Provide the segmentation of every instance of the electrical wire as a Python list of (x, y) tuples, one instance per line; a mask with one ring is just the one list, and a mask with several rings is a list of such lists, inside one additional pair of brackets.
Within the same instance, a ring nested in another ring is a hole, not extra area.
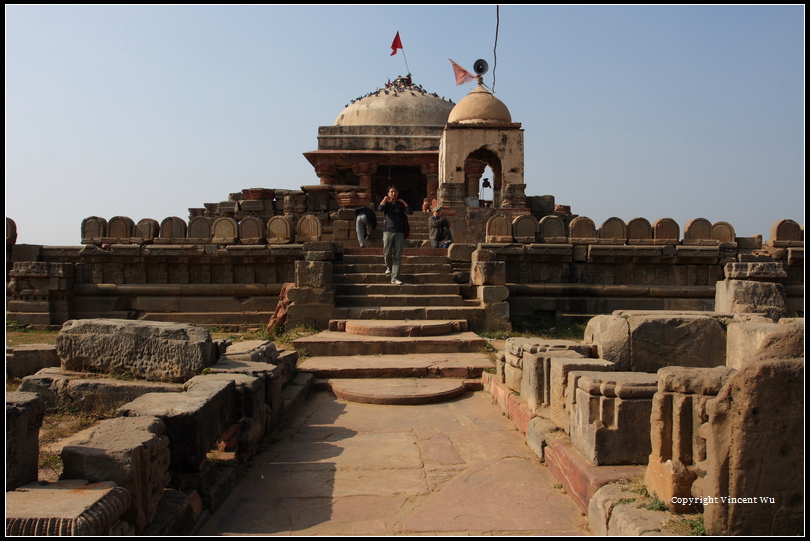
[(494, 95), (495, 89), (495, 71), (497, 64), (497, 45), (499, 25), (499, 5), (496, 5), (496, 19), (495, 40), (493, 52), (493, 65), (492, 76), (493, 74), (492, 91)]

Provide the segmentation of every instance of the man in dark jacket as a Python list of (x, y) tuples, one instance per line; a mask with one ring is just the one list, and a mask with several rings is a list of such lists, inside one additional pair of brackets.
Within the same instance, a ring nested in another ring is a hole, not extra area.
[(383, 233), (383, 252), (386, 268), (386, 274), (391, 274), (391, 283), (401, 285), (400, 272), (402, 250), (404, 246), (405, 234), (409, 229), (407, 215), (414, 213), (405, 201), (399, 198), (399, 194), (396, 186), (389, 186), (387, 193), (377, 209), (385, 214)]

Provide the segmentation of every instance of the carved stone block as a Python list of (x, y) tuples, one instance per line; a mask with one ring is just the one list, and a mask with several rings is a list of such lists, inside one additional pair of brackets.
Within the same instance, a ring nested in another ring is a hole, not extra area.
[(128, 490), (133, 503), (123, 516), (124, 520), (134, 525), (136, 532), (141, 532), (152, 520), (163, 492), (170, 482), (169, 467), (170, 459), (168, 438), (164, 436), (165, 426), (160, 419), (153, 417), (125, 418), (121, 417), (103, 421), (80, 440), (74, 440), (62, 449), (61, 456), (64, 466), (63, 479), (85, 479), (92, 483), (104, 481), (111, 481)]
[[(50, 484), (31, 483), (6, 494), (6, 536), (41, 535), (98, 536), (112, 534), (120, 517), (129, 506), (131, 499), (127, 490), (111, 482), (89, 483), (84, 480), (66, 480)], [(116, 527), (115, 531), (120, 533), (121, 529)]]
[(18, 487), (36, 481), (38, 473), (39, 431), (43, 421), (45, 410), (44, 400), (33, 393), (16, 391), (6, 393), (6, 445), (5, 449), (6, 467), (6, 491), (13, 490)]
[(107, 319), (88, 319), (67, 321), (57, 336), (57, 351), (65, 368), (78, 371), (89, 370), (103, 372), (131, 373), (135, 376), (154, 381), (181, 382), (197, 374), (203, 369), (216, 362), (219, 353), (207, 330), (186, 324)]
[(573, 372), (578, 375), (575, 399), (571, 413), (571, 442), (593, 465), (619, 465), (646, 464), (650, 452), (650, 415), (653, 395), (657, 386), (657, 378), (655, 374), (627, 372)]

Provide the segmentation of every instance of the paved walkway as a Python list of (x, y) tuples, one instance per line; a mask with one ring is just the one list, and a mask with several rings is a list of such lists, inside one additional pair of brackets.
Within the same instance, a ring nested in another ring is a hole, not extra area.
[(200, 535), (488, 535), (590, 535), (586, 519), (528, 447), (525, 438), (492, 402), (488, 393), (478, 392), (441, 404), (412, 406), (376, 405), (344, 402), (325, 392), (314, 392), (290, 424), (265, 451), (254, 458), (248, 471), (226, 502), (204, 527)]

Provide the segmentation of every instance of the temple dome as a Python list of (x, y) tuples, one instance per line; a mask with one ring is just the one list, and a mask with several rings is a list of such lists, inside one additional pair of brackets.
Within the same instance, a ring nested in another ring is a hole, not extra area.
[(334, 122), (334, 126), (395, 126), (400, 125), (423, 126), (443, 126), (447, 123), (448, 117), (455, 104), (438, 96), (434, 93), (429, 93), (419, 86), (411, 83), (409, 78), (397, 78), (395, 82), (355, 100), (343, 110)]
[(511, 115), (506, 105), (480, 84), (479, 84), (453, 108), (447, 120), (448, 123), (460, 123), (464, 124), (485, 123), (512, 123)]

